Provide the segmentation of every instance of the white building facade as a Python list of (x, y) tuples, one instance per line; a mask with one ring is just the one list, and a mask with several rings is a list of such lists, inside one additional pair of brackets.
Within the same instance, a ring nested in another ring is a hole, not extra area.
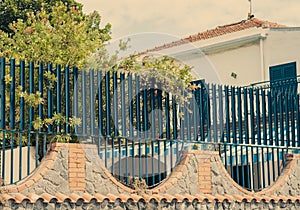
[(170, 55), (194, 67), (194, 74), (200, 79), (204, 79), (208, 82), (213, 83), (218, 83), (241, 86), (245, 86), (259, 82), (272, 80), (293, 78), (300, 73), (300, 27), (288, 27), (255, 18), (251, 18), (237, 23), (222, 26), (193, 35), (181, 40), (148, 50), (148, 52)]

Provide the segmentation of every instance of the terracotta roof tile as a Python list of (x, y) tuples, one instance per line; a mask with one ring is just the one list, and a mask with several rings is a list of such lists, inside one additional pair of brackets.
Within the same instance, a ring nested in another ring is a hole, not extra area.
[(135, 194), (131, 194), (130, 198), (135, 202), (137, 202), (141, 199), (144, 199), (140, 196)]
[(128, 195), (123, 194), (119, 194), (118, 196), (122, 202), (127, 202), (130, 198), (130, 196)]
[(93, 196), (87, 193), (84, 193), (82, 196), (82, 197), (85, 203), (86, 202), (87, 203), (96, 198), (93, 197)]
[(183, 195), (177, 194), (173, 195), (176, 197), (177, 201), (182, 202), (186, 199), (188, 199)]
[(43, 193), (42, 195), (41, 193), (41, 198), (47, 203), (51, 202), (50, 201), (54, 199), (55, 200), (56, 200), (58, 199), (54, 196), (47, 193)]
[(76, 202), (81, 199), (82, 200), (84, 200), (81, 196), (75, 193), (73, 193), (69, 195), (69, 199), (73, 202), (75, 203)]
[(162, 200), (166, 200), (167, 202), (171, 202), (175, 199), (177, 198), (173, 196), (168, 194), (164, 194)]
[(102, 202), (106, 199), (108, 199), (108, 198), (101, 194), (98, 193), (93, 196), (96, 198), (97, 202)]
[(182, 195), (186, 198), (184, 199), (186, 199), (190, 202), (193, 202), (194, 200), (198, 200), (198, 198), (194, 196), (187, 194)]
[(269, 196), (263, 195), (259, 197), (255, 196), (243, 195), (221, 195), (199, 194), (194, 195), (184, 194), (185, 195), (177, 194), (173, 195), (166, 194), (158, 195), (160, 194), (146, 195), (147, 194), (141, 195), (133, 194), (129, 195), (121, 194), (116, 195), (112, 194), (102, 195), (98, 193), (94, 195), (92, 195), (85, 193), (83, 195), (79, 195), (75, 193), (69, 195), (65, 195), (60, 193), (53, 195), (46, 193), (39, 195), (32, 193), (26, 196), (20, 193), (5, 193), (0, 195), (0, 203), (7, 201), (13, 201), (16, 203), (21, 203), (25, 201), (29, 201), (30, 203), (34, 203), (38, 200), (43, 200), (44, 203), (48, 203), (53, 202), (62, 203), (68, 200), (73, 203), (75, 203), (81, 200), (87, 203), (91, 202), (94, 198), (97, 202), (102, 202), (105, 200), (112, 202), (119, 200), (123, 202), (127, 202), (131, 200), (134, 202), (138, 202), (142, 201), (149, 202), (154, 199), (157, 202), (172, 202), (176, 201), (179, 202), (183, 202), (186, 200), (189, 202), (193, 202), (196, 200), (202, 202), (206, 200), (209, 202), (215, 202), (213, 201), (222, 202), (226, 201), (231, 202), (236, 201), (240, 203), (243, 202), (247, 202), (249, 203), (254, 201), (259, 202), (264, 201), (267, 203), (273, 202), (277, 203), (281, 201), (282, 202), (289, 202), (287, 201), (295, 202), (300, 201), (300, 197), (294, 196)]
[(21, 203), (26, 200), (30, 201), (31, 202), (32, 202), (29, 198), (20, 193), (16, 193), (14, 196), (14, 201), (15, 199), (16, 203)]
[(201, 194), (197, 194), (194, 196), (196, 196), (199, 202), (203, 202), (204, 200), (208, 200), (206, 196)]
[(153, 197), (153, 196), (145, 194), (142, 195), (142, 196), (146, 203), (147, 201), (147, 203), (150, 202), (151, 199), (152, 201)]
[(61, 193), (56, 193), (55, 196), (56, 197), (58, 202), (61, 203), (65, 201), (65, 200), (69, 197)]
[(194, 42), (201, 40), (212, 39), (210, 38), (218, 37), (223, 35), (241, 31), (252, 28), (270, 27), (274, 28), (287, 27), (284, 25), (275, 23), (263, 20), (261, 20), (257, 18), (250, 18), (252, 19), (243, 20), (235, 23), (219, 26), (213, 29), (207, 30), (206, 31), (191, 35), (185, 38), (162, 45), (137, 54), (138, 55), (147, 54), (145, 53), (158, 51), (169, 48), (182, 45), (187, 43)]

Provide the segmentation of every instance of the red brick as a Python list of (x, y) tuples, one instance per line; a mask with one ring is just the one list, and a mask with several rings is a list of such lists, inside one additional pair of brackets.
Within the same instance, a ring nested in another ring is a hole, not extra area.
[(69, 168), (77, 168), (77, 164), (75, 163), (69, 163)]
[(69, 151), (69, 153), (78, 153), (83, 154), (83, 152), (84, 152), (82, 148), (81, 149), (79, 148), (70, 148)]
[(77, 183), (75, 182), (69, 182), (69, 186), (70, 188), (73, 187), (77, 187)]
[(69, 178), (69, 183), (72, 182), (80, 183), (84, 183), (85, 181), (85, 179), (75, 177), (73, 178)]
[(29, 180), (23, 184), (27, 185), (25, 186), (28, 187), (32, 186), (35, 182), (33, 180)]
[(85, 173), (77, 173), (77, 177), (81, 178), (85, 178)]
[(211, 172), (209, 171), (202, 171), (204, 172), (199, 172), (199, 175), (208, 176), (212, 175), (211, 174)]
[[(38, 182), (42, 177), (42, 175), (37, 173), (35, 174), (30, 178), (34, 181), (32, 182)], [(48, 170), (47, 169), (47, 171), (48, 171)]]
[(85, 182), (83, 183), (77, 183), (78, 188), (79, 187), (82, 187), (84, 189), (86, 187), (86, 183)]
[(25, 184), (22, 184), (17, 187), (18, 192), (25, 190), (27, 188)]
[(77, 173), (71, 173), (73, 172), (70, 173), (69, 171), (69, 178), (73, 178), (77, 177)]

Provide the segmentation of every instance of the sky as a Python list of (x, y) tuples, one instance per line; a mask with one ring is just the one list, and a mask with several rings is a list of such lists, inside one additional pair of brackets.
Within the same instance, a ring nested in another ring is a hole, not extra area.
[[(192, 34), (216, 27), (217, 26), (237, 22), (247, 18), (247, 15), (250, 10), (250, 5), (248, 0), (153, 0), (149, 1), (143, 0), (125, 0), (121, 1), (113, 0), (76, 0), (84, 5), (84, 11), (89, 13), (95, 10), (99, 12), (102, 17), (102, 23), (112, 23), (112, 38), (116, 39), (133, 34), (148, 33), (155, 33), (168, 34), (175, 37), (185, 37)], [(300, 26), (300, 0), (252, 0), (252, 13), (258, 18), (291, 26)]]

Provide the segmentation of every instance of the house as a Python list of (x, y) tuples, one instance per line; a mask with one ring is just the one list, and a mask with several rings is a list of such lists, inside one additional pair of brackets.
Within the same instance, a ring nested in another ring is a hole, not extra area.
[[(139, 95), (141, 88), (145, 85), (143, 79), (135, 75), (116, 72), (91, 71), (78, 73), (75, 67), (71, 72), (50, 66), (50, 71), (55, 72), (58, 77), (64, 76), (70, 79), (55, 86), (43, 96), (45, 100), (55, 102), (53, 107), (51, 103), (39, 104), (38, 117), (43, 118), (43, 113), (51, 116), (63, 106), (66, 111), (74, 109), (75, 116), (81, 117), (83, 123), (78, 128), (75, 138), (80, 142), (80, 138), (91, 140), (79, 143), (52, 143), (53, 135), (61, 134), (60, 127), (68, 129), (69, 123), (59, 124), (56, 130), (47, 128), (37, 130), (2, 128), (2, 142), (7, 142), (10, 152), (3, 147), (0, 152), (2, 161), (0, 173), (4, 181), (0, 189), (0, 209), (188, 209), (273, 209), (277, 208), (298, 209), (300, 205), (300, 167), (299, 142), (300, 118), (299, 94), (294, 99), (298, 100), (289, 108), (290, 98), (270, 94), (258, 88), (210, 85), (206, 95), (201, 88), (196, 98), (181, 104), (177, 103), (175, 96), (166, 92), (164, 97), (151, 90), (149, 99), (146, 91)], [(291, 51), (289, 58), (274, 52), (279, 46), (289, 48), (279, 37), (291, 36), (295, 30), (276, 24), (252, 18), (237, 23), (220, 27), (148, 51), (168, 53), (185, 62), (200, 64), (194, 73), (209, 81), (224, 79), (224, 83), (243, 85), (263, 80), (289, 78), (296, 77), (297, 57)], [(5, 90), (6, 67), (17, 76), (30, 72), (30, 66), (26, 65), (22, 68), (2, 58), (0, 68), (0, 87)], [(12, 113), (19, 96), (15, 96), (15, 77), (9, 85), (9, 101), (2, 97), (2, 107), (7, 104)], [(14, 115), (1, 113), (1, 122), (15, 122)], [(36, 168), (31, 170), (31, 162), (25, 162), (24, 158), (30, 160), (34, 148)], [(39, 88), (48, 83), (27, 75)], [(70, 89), (75, 93), (73, 98), (62, 95), (60, 91)], [(26, 115), (20, 119), (20, 124), (32, 123), (32, 119)], [(148, 113), (147, 108), (152, 108), (161, 107), (159, 114), (154, 112)], [(25, 152), (13, 148), (25, 146), (29, 149)], [(24, 103), (20, 103), (20, 110), (28, 111)], [(203, 98), (207, 99), (207, 109), (203, 108)], [(93, 98), (95, 89), (99, 91), (97, 97)], [(49, 68), (39, 68), (42, 74)], [(28, 138), (26, 145), (22, 144), (24, 137)], [(185, 115), (177, 117), (178, 110)], [(148, 119), (150, 123), (152, 129), (148, 129)], [(283, 35), (284, 30), (292, 31)], [(288, 43), (296, 49), (296, 44)], [(28, 172), (23, 176), (23, 168)], [(111, 86), (114, 94), (110, 96)], [(205, 116), (211, 116), (207, 121)]]
[(298, 54), (300, 46), (300, 27), (291, 27), (263, 20), (251, 16), (247, 19), (234, 23), (221, 26), (189, 36), (180, 40), (151, 49), (139, 54), (150, 53), (166, 54), (194, 67), (194, 74), (204, 79), (208, 82), (227, 84), (240, 86), (244, 86), (258, 82), (288, 78), (295, 78), (298, 73), (300, 58)]

